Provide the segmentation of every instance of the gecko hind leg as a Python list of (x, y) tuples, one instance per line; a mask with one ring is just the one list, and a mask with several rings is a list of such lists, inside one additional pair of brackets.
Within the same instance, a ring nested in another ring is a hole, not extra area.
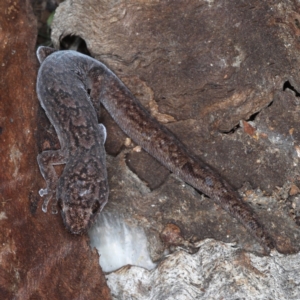
[(57, 205), (56, 190), (58, 181), (58, 177), (56, 172), (54, 168), (54, 165), (66, 164), (66, 156), (64, 151), (60, 150), (48, 150), (44, 151), (37, 156), (37, 161), (42, 175), (46, 182), (46, 189), (40, 189), (39, 192), (40, 196), (43, 197), (45, 196), (42, 207), (43, 212), (47, 212), (48, 203), (52, 201), (52, 214), (57, 214)]

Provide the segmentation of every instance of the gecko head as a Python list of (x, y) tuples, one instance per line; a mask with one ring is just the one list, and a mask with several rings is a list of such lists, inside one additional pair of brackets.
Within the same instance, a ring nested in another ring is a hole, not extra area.
[(96, 218), (107, 202), (108, 196), (108, 189), (106, 180), (98, 180), (95, 182), (87, 184), (77, 181), (76, 186), (72, 184), (72, 188), (68, 188), (58, 192), (58, 202), (61, 209), (61, 213), (63, 220), (65, 226), (70, 233), (78, 235), (85, 233), (90, 227), (94, 222)]
[(101, 206), (100, 202), (97, 198), (91, 206), (75, 205), (61, 204), (63, 202), (60, 202), (62, 216), (64, 224), (68, 231), (73, 234), (80, 235), (85, 233), (90, 227), (94, 222), (97, 216), (101, 210)]
[(60, 176), (57, 188), (57, 197), (59, 205), (61, 208), (61, 213), (63, 220), (65, 226), (70, 233), (78, 235), (85, 233), (94, 222), (96, 218), (107, 202), (109, 191), (106, 170), (95, 157), (94, 153), (87, 152), (86, 156), (78, 157), (75, 161), (71, 161), (66, 165), (62, 175)]

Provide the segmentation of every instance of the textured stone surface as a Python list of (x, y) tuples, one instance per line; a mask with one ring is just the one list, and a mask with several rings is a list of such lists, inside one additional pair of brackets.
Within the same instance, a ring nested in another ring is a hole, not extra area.
[[(70, 34), (81, 36), (85, 41), (91, 54), (108, 65), (121, 77), (135, 76), (140, 82), (128, 87), (141, 99), (140, 85), (146, 85), (158, 105), (158, 110), (174, 118), (175, 122), (172, 127), (176, 133), (184, 131), (180, 137), (200, 155), (209, 148), (212, 152), (221, 148), (224, 140), (232, 140), (223, 132), (229, 132), (242, 120), (246, 120), (272, 102), (276, 93), (282, 90), (284, 83), (289, 79), (296, 89), (300, 82), (297, 75), (297, 35), (299, 31), (295, 4), (291, 1), (275, 1), (270, 4), (259, 1), (213, 1), (173, 1), (171, 5), (168, 1), (150, 2), (132, 1), (128, 3), (121, 1), (115, 2), (91, 0), (87, 1), (78, 0), (64, 2), (58, 9), (53, 26), (53, 41), (57, 47), (61, 39)], [(249, 172), (240, 167), (240, 161), (235, 162), (237, 154), (228, 147), (222, 161), (215, 161), (214, 155), (207, 153), (207, 160), (230, 179), (232, 172), (225, 166), (228, 160), (237, 176), (231, 180), (238, 188), (243, 182), (252, 180), (249, 174), (256, 167), (251, 160), (245, 166)], [(265, 176), (259, 176), (254, 184), (270, 191), (275, 185), (269, 187), (264, 181)], [(282, 185), (287, 177), (277, 173)], [(255, 140), (249, 146), (260, 149)], [(239, 156), (245, 151), (239, 147)], [(270, 167), (276, 171), (278, 167)]]
[[(300, 28), (299, 4), (294, 1), (224, 1), (129, 1), (67, 0), (59, 6), (54, 20), (52, 38), (56, 48), (67, 35), (79, 36), (84, 40), (91, 55), (108, 65), (128, 86), (151, 113), (164, 123), (197, 155), (206, 161), (237, 188), (243, 187), (242, 192), (276, 240), (279, 251), (287, 253), (297, 251), (299, 235), (297, 195), (289, 196), (288, 192), (291, 185), (299, 186), (299, 161), (300, 151), (299, 118), (299, 94), (291, 90), (300, 90), (300, 83), (298, 73), (299, 57), (298, 53)], [(140, 160), (140, 153), (135, 150), (134, 146), (124, 147), (125, 139), (113, 122), (105, 123), (109, 136), (117, 137), (107, 144), (107, 151), (117, 157), (111, 160), (110, 171), (110, 202), (106, 209), (119, 211), (129, 219), (133, 218), (142, 226), (156, 233), (157, 237), (166, 224), (173, 223), (180, 227), (185, 239), (212, 237), (226, 241), (237, 241), (247, 249), (260, 251), (258, 246), (238, 223), (211, 202), (172, 176), (157, 178), (157, 171), (151, 168), (153, 158)], [(128, 179), (129, 170), (126, 164), (126, 156), (130, 158), (130, 168), (142, 181), (135, 177)], [(252, 193), (255, 188), (260, 196), (249, 199), (247, 195)], [(142, 192), (153, 183), (158, 187), (150, 192)], [(272, 198), (263, 198), (264, 194), (270, 194)]]
[(178, 251), (161, 262), (155, 270), (149, 271), (143, 268), (127, 266), (107, 276), (108, 284), (111, 288), (113, 299), (136, 299), (145, 300), (150, 299), (165, 300), (222, 299), (226, 300), (237, 299), (266, 299), (295, 300), (300, 298), (299, 279), (298, 273), (300, 260), (299, 253), (287, 257), (274, 252), (268, 257), (262, 257), (243, 252), (232, 244), (226, 244), (212, 240), (206, 240), (199, 243), (199, 251), (192, 255), (184, 251)]
[(0, 91), (0, 159), (1, 163), (0, 182), (0, 258), (0, 299), (110, 299), (110, 293), (98, 263), (98, 256), (96, 251), (92, 251), (87, 242), (87, 236), (73, 237), (64, 229), (60, 215), (46, 214), (42, 212), (38, 194), (39, 188), (44, 187), (44, 181), (39, 172), (36, 160), (38, 151), (37, 146), (37, 136), (40, 143), (49, 143), (41, 134), (37, 135), (37, 130), (45, 124), (45, 119), (37, 117), (39, 104), (36, 96), (35, 87), (38, 64), (35, 56), (36, 28), (36, 22), (31, 9), (30, 1), (21, 0), (17, 1), (4, 0), (0, 2), (1, 45), (0, 54), (1, 69)]

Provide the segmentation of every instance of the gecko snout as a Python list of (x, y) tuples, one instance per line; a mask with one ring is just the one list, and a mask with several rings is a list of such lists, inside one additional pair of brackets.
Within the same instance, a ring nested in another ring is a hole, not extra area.
[(93, 224), (97, 216), (101, 209), (101, 206), (99, 200), (96, 200), (88, 205), (84, 206), (65, 203), (62, 201), (58, 201), (59, 205), (61, 208), (61, 212), (62, 216), (65, 226), (69, 232), (76, 235), (80, 235), (86, 232), (89, 227)]

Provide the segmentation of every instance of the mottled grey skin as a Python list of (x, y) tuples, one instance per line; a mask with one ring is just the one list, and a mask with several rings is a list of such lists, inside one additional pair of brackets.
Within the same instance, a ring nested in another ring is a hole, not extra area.
[[(39, 191), (41, 196), (46, 195), (43, 205), (43, 212), (47, 211), (48, 202), (53, 199), (52, 212), (56, 213), (57, 201), (60, 205), (62, 217), (66, 227), (72, 234), (81, 234), (89, 227), (107, 202), (109, 192), (107, 178), (106, 159), (104, 145), (106, 134), (105, 127), (97, 122), (97, 115), (89, 97), (86, 86), (86, 74), (89, 70), (87, 64), (79, 65), (76, 58), (73, 62), (74, 55), (65, 56), (63, 52), (54, 52), (53, 56), (46, 56), (54, 50), (47, 48), (39, 48), (37, 54), (41, 64), (38, 75), (37, 84), (37, 92), (40, 102), (57, 133), (62, 149), (45, 151), (38, 155), (37, 159), (42, 174), (46, 181), (47, 187)], [(53, 165), (65, 164), (62, 175), (58, 178)]]
[[(274, 248), (273, 242), (248, 205), (242, 201), (232, 187), (204, 162), (190, 153), (174, 134), (152, 117), (115, 74), (110, 71), (107, 67), (98, 61), (89, 57), (73, 51), (59, 51), (49, 55), (53, 50), (49, 48), (39, 48), (38, 53), (42, 52), (44, 56), (48, 55), (41, 67), (37, 86), (38, 90), (61, 90), (64, 84), (64, 90), (79, 100), (82, 94), (87, 95), (87, 91), (90, 91), (90, 98), (96, 111), (100, 109), (100, 101), (124, 132), (171, 171), (184, 181), (208, 196), (244, 225), (255, 239), (262, 244), (267, 251)], [(61, 120), (53, 121), (53, 112), (47, 112), (52, 123), (60, 123), (57, 130), (62, 146), (67, 143), (67, 150), (71, 152), (76, 150), (78, 146), (70, 137), (74, 136), (73, 128), (65, 126), (65, 115), (60, 116)], [(63, 182), (71, 180), (66, 175), (64, 180), (60, 180), (58, 185), (59, 197), (67, 193), (76, 198), (74, 189)], [(65, 206), (71, 200), (63, 198), (59, 198)], [(41, 103), (46, 102), (42, 93), (38, 92)], [(57, 97), (64, 97), (64, 92), (57, 93)], [(61, 134), (60, 131), (68, 131)], [(72, 177), (71, 172), (67, 175)], [(89, 114), (96, 114), (94, 111)], [(86, 118), (90, 119), (86, 113)]]

